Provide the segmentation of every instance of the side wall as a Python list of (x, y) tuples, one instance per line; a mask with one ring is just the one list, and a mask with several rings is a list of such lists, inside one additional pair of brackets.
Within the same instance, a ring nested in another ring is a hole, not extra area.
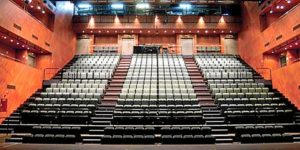
[[(272, 75), (271, 75), (274, 88), (276, 88), (280, 91), (293, 103), (300, 109), (300, 92), (299, 88), (300, 82), (299, 78), (300, 76), (300, 67), (299, 62), (292, 64), (282, 68), (279, 68), (277, 63), (278, 59), (274, 56), (270, 55), (264, 57), (263, 53), (286, 41), (292, 37), (300, 34), (300, 30), (293, 31), (293, 27), (300, 22), (300, 6), (298, 6), (291, 11), (280, 18), (276, 21), (271, 24), (268, 28), (263, 31), (260, 30), (259, 8), (256, 2), (244, 2), (242, 5), (243, 14), (242, 15), (243, 21), (243, 25), (240, 33), (238, 39), (238, 47), (239, 53), (244, 60), (259, 72), (263, 72), (260, 68), (270, 68), (272, 71)], [(261, 74), (267, 79), (270, 78), (270, 75), (265, 72)], [(275, 39), (280, 35), (283, 37), (279, 40)]]
[[(1, 98), (5, 96), (8, 100), (7, 112), (0, 112), (1, 117), (5, 117), (12, 113), (12, 112), (38, 89), (41, 88), (43, 78), (44, 68), (61, 68), (74, 56), (75, 50), (76, 37), (72, 30), (72, 16), (73, 10), (66, 6), (66, 2), (58, 2), (56, 11), (55, 12), (55, 20), (54, 31), (52, 32), (43, 25), (17, 6), (8, 0), (0, 0), (0, 26), (41, 47), (51, 52), (51, 55), (42, 55), (38, 57), (37, 63), (37, 67), (33, 68), (27, 65), (1, 57), (0, 60), (0, 96)], [(22, 31), (17, 30), (12, 25), (17, 24), (22, 27)], [(14, 85), (16, 89), (12, 90), (7, 89), (7, 85)], [(32, 39), (32, 34), (36, 35), (40, 38), (37, 40)], [(49, 42), (50, 47), (46, 46), (44, 42)]]

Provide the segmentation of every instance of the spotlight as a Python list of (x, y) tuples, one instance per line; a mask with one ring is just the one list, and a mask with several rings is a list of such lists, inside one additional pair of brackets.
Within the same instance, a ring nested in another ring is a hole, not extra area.
[(137, 4), (136, 5), (136, 9), (149, 9), (150, 7), (151, 6), (147, 3), (139, 3)]
[(90, 4), (86, 3), (80, 3), (82, 4), (78, 4), (78, 8), (83, 9), (87, 9), (92, 7)]
[(25, 4), (30, 4), (32, 1), (33, 0), (23, 0)]
[(39, 9), (40, 11), (41, 8), (38, 4), (37, 9)]
[(187, 3), (181, 3), (180, 5), (179, 3), (179, 8), (184, 9), (189, 9), (193, 6), (191, 4)]
[(115, 4), (111, 4), (111, 8), (116, 10), (120, 10), (124, 8), (124, 4), (122, 3), (113, 3)]

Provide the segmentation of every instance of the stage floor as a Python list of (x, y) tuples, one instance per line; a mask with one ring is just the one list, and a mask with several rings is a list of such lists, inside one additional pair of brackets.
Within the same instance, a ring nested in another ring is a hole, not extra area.
[(0, 144), (0, 150), (142, 150), (148, 150), (152, 149), (165, 150), (221, 150), (258, 150), (262, 149), (267, 150), (299, 150), (300, 148), (300, 143), (285, 143), (279, 144), (275, 143), (277, 144), (228, 144), (206, 145), (108, 145), (86, 144)]

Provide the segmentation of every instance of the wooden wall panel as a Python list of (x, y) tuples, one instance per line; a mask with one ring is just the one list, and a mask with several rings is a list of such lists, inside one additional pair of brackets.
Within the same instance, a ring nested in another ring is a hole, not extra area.
[(164, 46), (162, 47), (166, 47), (170, 44), (176, 44), (176, 36), (174, 35), (140, 35), (139, 38), (139, 44), (160, 44)]
[(200, 45), (218, 45), (222, 44), (220, 42), (220, 36), (207, 36), (199, 35), (197, 38), (197, 44)]
[(15, 50), (8, 46), (1, 43), (0, 44), (0, 53), (5, 54), (9, 56), (14, 58), (15, 56)]
[[(17, 6), (12, 3), (8, 0), (0, 0), (0, 7), (1, 11), (0, 16), (0, 26), (45, 49), (50, 51), (53, 55), (43, 55), (38, 57), (37, 63), (37, 67), (33, 68), (17, 62), (0, 58), (0, 95), (3, 96), (7, 91), (6, 86), (11, 83), (16, 86), (16, 90), (11, 93), (8, 100), (8, 111), (0, 114), (3, 117), (8, 116), (12, 112), (40, 87), (43, 79), (43, 73), (45, 68), (61, 68), (74, 57), (75, 51), (76, 36), (72, 30), (72, 16), (73, 10), (65, 7), (65, 2), (57, 2), (55, 16), (55, 23), (53, 32), (47, 29), (43, 24), (39, 22)], [(18, 30), (12, 26), (15, 23), (22, 27), (22, 31)], [(32, 38), (32, 33), (39, 37), (38, 41)], [(50, 47), (45, 46), (45, 42), (49, 42)]]
[(97, 36), (96, 34), (95, 39), (95, 45), (107, 45), (114, 44), (118, 44), (118, 35), (105, 35)]
[[(272, 69), (272, 80), (274, 88), (276, 88), (281, 92), (294, 104), (300, 109), (300, 97), (299, 84), (300, 63), (298, 62), (279, 69), (278, 59), (280, 58), (273, 56), (264, 56), (263, 53), (271, 49), (293, 37), (300, 34), (300, 30), (294, 31), (292, 30), (293, 26), (300, 22), (300, 6), (298, 6), (287, 14), (272, 23), (268, 28), (263, 31), (260, 30), (259, 8), (257, 2), (244, 2), (242, 5), (243, 14), (242, 12), (243, 25), (238, 37), (238, 41), (239, 53), (242, 58), (255, 69), (259, 72), (261, 72), (261, 68), (268, 68)], [(262, 74), (267, 80), (270, 76), (265, 70)], [(280, 40), (276, 40), (276, 37), (282, 33), (282, 37)], [(265, 47), (265, 43), (269, 42), (269, 46)]]

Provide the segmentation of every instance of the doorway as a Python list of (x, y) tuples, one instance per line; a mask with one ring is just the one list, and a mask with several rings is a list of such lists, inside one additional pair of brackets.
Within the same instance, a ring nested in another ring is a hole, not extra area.
[(181, 54), (184, 55), (193, 55), (193, 46), (194, 48), (193, 43), (193, 38), (181, 38), (180, 40), (181, 50)]
[(123, 38), (122, 41), (121, 45), (122, 55), (132, 55), (133, 53), (133, 49), (135, 45), (135, 41), (134, 38)]

